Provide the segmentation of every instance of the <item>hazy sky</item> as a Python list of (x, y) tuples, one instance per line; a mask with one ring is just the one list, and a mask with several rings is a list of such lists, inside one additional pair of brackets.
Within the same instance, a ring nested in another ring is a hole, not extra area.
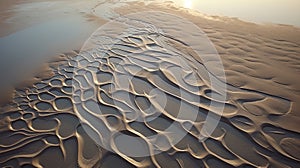
[(300, 26), (300, 0), (172, 0), (182, 6), (189, 8), (196, 9), (204, 13), (215, 15), (222, 15), (234, 17), (238, 17), (244, 20), (252, 21), (262, 23), (268, 23), (272, 22), (273, 23), (290, 24)]

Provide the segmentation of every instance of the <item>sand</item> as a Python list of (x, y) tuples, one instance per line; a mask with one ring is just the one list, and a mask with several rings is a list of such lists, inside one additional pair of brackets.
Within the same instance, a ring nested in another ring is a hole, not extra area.
[[(102, 58), (93, 52), (76, 50), (60, 54), (52, 61), (44, 64), (48, 69), (40, 74), (40, 78), (25, 87), (15, 89), (12, 100), (0, 107), (0, 167), (18, 167), (31, 165), (35, 167), (297, 167), (300, 163), (300, 128), (297, 124), (300, 120), (300, 87), (299, 83), (300, 61), (298, 57), (300, 52), (300, 29), (292, 26), (274, 25), (261, 25), (224, 17), (209, 16), (175, 6), (171, 3), (151, 3), (147, 5), (143, 3), (129, 3), (129, 5), (115, 8), (115, 13), (123, 15), (139, 12), (153, 11), (147, 16), (139, 16), (142, 20), (157, 24), (170, 35), (159, 39), (155, 33), (143, 33), (121, 38), (113, 47), (106, 50), (106, 54)], [(202, 33), (190, 35), (189, 29), (181, 30), (190, 22), (202, 29), (216, 47), (222, 61), (226, 78), (222, 78), (222, 73), (215, 58), (206, 56), (201, 60), (197, 59), (197, 42), (192, 40), (201, 38)], [(131, 156), (128, 152), (134, 147), (127, 149), (120, 145), (120, 132), (133, 137), (139, 137), (138, 141), (133, 141), (142, 154), (149, 154), (142, 157)], [(209, 113), (213, 113), (216, 119), (220, 119), (216, 128), (204, 141), (199, 141), (204, 122)], [(222, 99), (222, 91), (212, 87), (207, 74), (213, 74), (218, 80), (218, 84), (226, 86), (226, 99)], [(94, 7), (90, 17), (104, 17), (101, 13), (101, 5)], [(123, 28), (119, 25), (102, 32), (106, 35), (119, 31)], [(122, 77), (123, 73), (136, 75), (128, 84)], [(182, 22), (168, 22), (173, 15), (185, 18)], [(212, 103), (217, 107), (224, 105), (223, 114), (208, 105)], [(170, 129), (171, 133), (165, 130), (171, 125), (175, 126)], [(181, 106), (185, 113), (179, 115)], [(137, 109), (143, 113), (132, 113)], [(92, 133), (100, 136), (88, 136)], [(181, 60), (185, 60), (183, 65)]]

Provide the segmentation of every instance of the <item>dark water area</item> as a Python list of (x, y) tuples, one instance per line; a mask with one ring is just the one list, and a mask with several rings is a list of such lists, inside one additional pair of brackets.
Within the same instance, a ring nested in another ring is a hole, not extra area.
[(50, 59), (62, 53), (80, 49), (85, 40), (87, 39), (94, 30), (98, 28), (98, 24), (94, 22), (88, 21), (88, 18), (80, 14), (73, 14), (71, 15), (64, 15), (62, 16), (58, 15), (53, 19), (45, 20), (39, 23), (30, 26), (24, 29), (0, 38), (0, 77), (1, 81), (0, 88), (5, 90), (8, 87), (19, 83), (29, 77), (41, 67), (46, 62)]

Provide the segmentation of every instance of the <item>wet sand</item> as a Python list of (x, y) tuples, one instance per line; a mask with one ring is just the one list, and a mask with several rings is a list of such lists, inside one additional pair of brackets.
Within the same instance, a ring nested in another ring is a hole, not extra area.
[[(230, 18), (208, 16), (189, 10), (177, 7), (170, 3), (158, 4), (128, 3), (131, 5), (118, 7), (113, 12), (123, 15), (137, 12), (158, 11), (183, 17), (203, 30), (215, 46), (222, 60), (227, 80), (221, 78), (217, 81), (227, 86), (227, 100), (221, 100), (211, 95), (219, 93), (212, 88), (205, 74), (210, 73), (218, 78), (220, 73), (217, 67), (204, 72), (206, 66), (214, 67), (216, 63), (214, 58), (206, 57), (204, 63), (197, 59), (192, 49), (197, 48), (188, 38), (189, 32), (179, 33), (185, 22), (169, 25), (163, 24), (159, 26), (168, 31), (169, 35), (158, 40), (156, 35), (144, 33), (123, 38), (106, 51), (106, 55), (100, 59), (97, 55), (91, 55), (79, 52), (80, 48), (61, 53), (45, 65), (46, 70), (33, 77), (35, 81), (14, 90), (11, 102), (0, 107), (0, 166), (16, 167), (24, 166), (43, 167), (297, 167), (300, 163), (300, 128), (297, 124), (300, 120), (300, 87), (299, 83), (300, 65), (299, 55), (300, 51), (300, 29), (292, 26), (274, 25), (259, 25)], [(124, 150), (118, 147), (118, 131), (141, 138), (141, 150), (151, 153), (162, 151), (153, 155), (141, 157), (128, 156)], [(214, 132), (203, 142), (198, 140), (205, 119), (211, 109), (220, 120)], [(100, 140), (107, 140), (113, 152), (103, 148), (88, 133), (93, 130), (88, 128), (97, 128), (95, 123), (81, 122), (85, 115), (90, 115), (103, 130)], [(156, 23), (169, 23), (164, 14), (157, 12), (150, 17), (140, 16), (145, 21)], [(95, 5), (86, 19), (102, 17), (100, 20), (107, 19), (103, 15), (101, 5)], [(128, 87), (123, 87), (120, 72), (137, 74)], [(168, 133), (164, 130), (173, 123), (178, 131), (186, 134), (176, 143), (176, 135)], [(225, 104), (223, 114), (209, 108), (212, 102)], [(151, 93), (153, 89), (165, 97), (166, 102), (156, 102)], [(180, 102), (184, 102), (183, 106), (186, 114), (178, 116)], [(96, 103), (103, 110), (101, 114), (97, 113), (97, 109), (93, 109)], [(139, 109), (143, 114), (131, 114), (132, 109)], [(156, 108), (155, 113), (146, 113), (150, 107)], [(178, 70), (183, 70), (183, 78), (178, 78)], [(190, 80), (191, 74), (196, 75), (198, 80)], [(117, 31), (121, 28), (117, 26), (107, 32)], [(152, 135), (159, 135), (155, 140), (148, 138)], [(168, 52), (162, 43), (173, 49)], [(187, 65), (180, 63), (181, 58), (186, 61)], [(179, 94), (179, 90), (184, 90), (184, 96)], [(166, 103), (163, 110), (160, 103)], [(149, 141), (155, 141), (156, 147)], [(83, 84), (91, 82), (95, 85)], [(202, 103), (196, 103), (197, 98)], [(96, 76), (89, 76), (95, 72)]]

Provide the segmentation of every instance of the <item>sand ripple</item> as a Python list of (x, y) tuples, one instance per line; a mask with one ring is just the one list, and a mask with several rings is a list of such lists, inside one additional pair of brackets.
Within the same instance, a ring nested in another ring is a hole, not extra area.
[[(272, 69), (267, 61), (259, 59), (259, 54), (247, 57), (240, 56), (255, 50), (265, 53), (291, 55), (290, 60), (282, 60), (286, 63), (294, 61), (293, 50), (299, 52), (297, 44), (291, 42), (262, 39), (235, 34), (230, 34), (226, 38), (217, 33), (221, 31), (225, 37), (227, 31), (210, 29), (205, 31), (215, 44), (221, 56), (232, 55), (232, 57), (222, 57), (228, 81), (219, 78), (221, 70), (217, 68), (207, 68), (216, 66), (217, 62), (206, 54), (201, 61), (196, 57), (195, 46), (196, 41), (189, 41), (190, 37), (184, 33), (180, 34), (175, 28), (184, 23), (172, 23), (176, 25), (166, 25), (169, 36), (161, 37), (154, 33), (138, 33), (120, 38), (114, 45), (102, 52), (89, 51), (66, 53), (60, 56), (60, 60), (49, 64), (54, 75), (35, 84), (31, 87), (16, 91), (12, 103), (1, 107), (0, 122), (0, 165), (16, 167), (32, 165), (36, 167), (110, 167), (114, 166), (121, 167), (213, 167), (296, 167), (300, 163), (299, 153), (300, 131), (292, 124), (283, 125), (282, 122), (295, 122), (288, 115), (295, 112), (293, 96), (284, 96), (285, 92), (278, 91), (279, 96), (261, 87), (267, 84), (257, 85), (265, 81), (273, 81), (277, 83), (278, 88), (289, 91), (297, 88), (288, 80), (284, 80), (275, 73), (265, 69)], [(204, 121), (210, 112), (220, 120), (215, 130), (205, 141), (199, 141), (199, 137), (203, 134)], [(217, 88), (211, 86), (209, 74), (213, 74), (219, 85), (223, 84), (227, 89), (225, 99)], [(134, 138), (128, 140), (135, 143), (135, 147), (122, 145), (124, 134)], [(168, 23), (160, 12), (146, 19), (158, 20), (163, 23)], [(223, 105), (224, 109), (223, 114), (210, 107), (211, 102), (217, 107)], [(142, 157), (131, 156), (128, 151), (134, 152)], [(288, 64), (289, 66), (299, 69), (299, 64)], [(286, 57), (277, 57), (273, 55), (275, 61), (279, 59), (289, 59)], [(133, 75), (129, 82), (125, 75)], [(260, 49), (255, 45), (264, 45)], [(275, 46), (287, 46), (280, 49)], [(185, 112), (180, 113), (180, 107)]]

